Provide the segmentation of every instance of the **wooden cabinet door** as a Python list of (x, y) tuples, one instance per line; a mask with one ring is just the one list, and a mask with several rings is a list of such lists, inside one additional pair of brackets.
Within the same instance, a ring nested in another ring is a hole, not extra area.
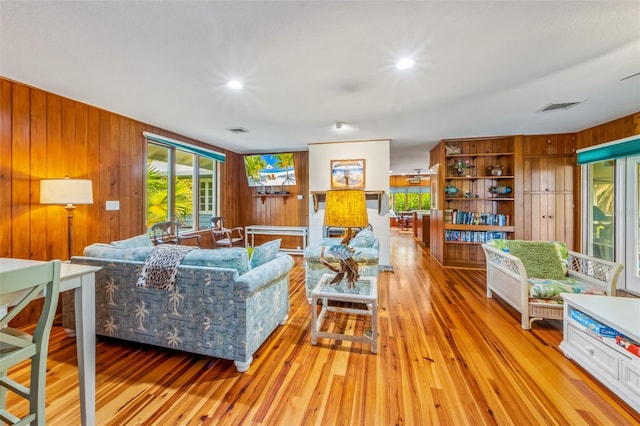
[(524, 240), (545, 241), (555, 240), (565, 242), (568, 247), (572, 247), (574, 238), (573, 231), (573, 193), (529, 193), (524, 196), (525, 225), (524, 236)]
[(525, 136), (523, 139), (523, 154), (526, 156), (543, 156), (566, 155), (570, 155), (574, 153), (575, 149), (575, 134), (555, 134), (553, 135), (541, 135)]
[(556, 157), (528, 157), (524, 159), (524, 187), (523, 194), (525, 215), (524, 220), (524, 239), (545, 241), (552, 240), (564, 241), (568, 247), (573, 247), (574, 236), (573, 231), (573, 157), (558, 156)]

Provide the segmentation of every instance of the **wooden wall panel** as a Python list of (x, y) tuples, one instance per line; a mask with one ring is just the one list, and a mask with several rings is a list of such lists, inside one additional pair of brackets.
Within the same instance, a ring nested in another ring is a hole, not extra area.
[[(261, 197), (255, 196), (256, 189), (248, 186), (245, 172), (243, 156), (239, 156), (238, 163), (237, 193), (240, 201), (238, 205), (240, 209), (237, 222), (238, 226), (257, 225), (298, 226), (308, 226), (309, 203), (308, 178), (308, 152), (294, 152), (294, 163), (296, 171), (296, 185), (283, 187), (283, 189), (291, 193), (286, 197)], [(298, 237), (282, 237), (282, 247), (295, 248), (302, 245), (302, 239)], [(255, 236), (255, 244), (258, 245), (274, 237)], [(225, 219), (228, 227), (229, 220)], [(297, 199), (300, 194), (302, 199)]]
[(12, 93), (12, 137), (11, 141), (12, 187), (12, 200), (11, 223), (15, 232), (13, 236), (11, 253), (12, 257), (29, 258), (29, 248), (28, 239), (30, 235), (29, 207), (30, 201), (29, 197), (30, 187), (30, 91), (23, 87), (15, 87)]
[(603, 124), (586, 129), (577, 133), (576, 145), (578, 149), (584, 148), (620, 139), (638, 134), (640, 134), (640, 112), (631, 115), (619, 118)]
[[(227, 155), (227, 162), (220, 165), (221, 194), (219, 203), (233, 223), (244, 226), (239, 217), (239, 205), (247, 206), (248, 202), (238, 197), (239, 181), (246, 182), (244, 167), (240, 168), (242, 156), (117, 114), (2, 78), (0, 80), (0, 256), (46, 260), (57, 258), (67, 259), (67, 214), (62, 206), (44, 206), (39, 203), (39, 187), (41, 178), (89, 178), (93, 181), (94, 205), (78, 205), (74, 211), (73, 254), (81, 254), (84, 247), (89, 244), (127, 238), (145, 231), (145, 215), (146, 141), (141, 132), (148, 131), (223, 152)], [(120, 211), (106, 211), (106, 200), (120, 200)]]
[(413, 186), (417, 187), (422, 186), (430, 186), (430, 175), (422, 175), (422, 179), (419, 184), (412, 184), (408, 182), (408, 179), (415, 175), (403, 175), (405, 176), (397, 175), (391, 175), (390, 178), (390, 187), (399, 186)]
[(9, 257), (11, 253), (12, 227), (11, 223), (12, 199), (12, 146), (11, 142), (12, 136), (12, 84), (7, 81), (0, 79), (0, 257)]
[[(46, 117), (47, 105), (45, 92), (37, 90), (31, 90), (31, 116), (30, 127), (31, 149), (31, 181), (32, 193), (31, 204), (36, 205), (39, 201), (39, 180), (46, 175), (47, 141), (47, 128)], [(47, 253), (46, 240), (40, 237), (47, 234), (47, 224), (46, 207), (36, 208), (31, 210), (30, 219), (30, 252), (29, 257), (45, 258)]]

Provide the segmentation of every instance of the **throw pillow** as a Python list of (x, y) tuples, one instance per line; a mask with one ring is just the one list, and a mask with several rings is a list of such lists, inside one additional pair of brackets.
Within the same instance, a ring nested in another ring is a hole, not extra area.
[(353, 247), (354, 248), (358, 247), (363, 248), (367, 248), (372, 246), (375, 240), (375, 237), (372, 231), (368, 229), (364, 229), (359, 232), (349, 243), (349, 247)]
[(143, 234), (125, 240), (113, 241), (111, 245), (118, 248), (127, 248), (148, 247), (154, 247), (153, 243), (147, 234)]
[(280, 249), (281, 239), (278, 239), (265, 243), (260, 246), (254, 248), (250, 261), (250, 267), (255, 268), (274, 259)]
[(555, 280), (561, 280), (566, 279), (566, 275), (564, 271), (555, 246), (552, 242), (520, 241), (515, 240), (511, 241), (506, 241), (506, 243), (509, 253), (516, 257), (520, 258), (527, 272), (528, 277)]

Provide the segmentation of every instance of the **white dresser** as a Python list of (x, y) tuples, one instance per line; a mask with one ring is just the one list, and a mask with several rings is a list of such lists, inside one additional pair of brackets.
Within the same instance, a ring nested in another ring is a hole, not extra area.
[(571, 317), (571, 311), (577, 310), (603, 325), (611, 328), (633, 340), (640, 343), (640, 299), (576, 294), (562, 294), (564, 301), (564, 335), (560, 347), (566, 357), (572, 359), (605, 385), (635, 410), (640, 413), (640, 357), (617, 345), (615, 339), (604, 337), (586, 327)]

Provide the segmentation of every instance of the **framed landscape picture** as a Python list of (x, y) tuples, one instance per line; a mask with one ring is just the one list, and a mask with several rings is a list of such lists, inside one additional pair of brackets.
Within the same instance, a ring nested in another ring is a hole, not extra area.
[(331, 180), (331, 189), (365, 189), (365, 159), (344, 159), (342, 160), (331, 160), (330, 164)]

